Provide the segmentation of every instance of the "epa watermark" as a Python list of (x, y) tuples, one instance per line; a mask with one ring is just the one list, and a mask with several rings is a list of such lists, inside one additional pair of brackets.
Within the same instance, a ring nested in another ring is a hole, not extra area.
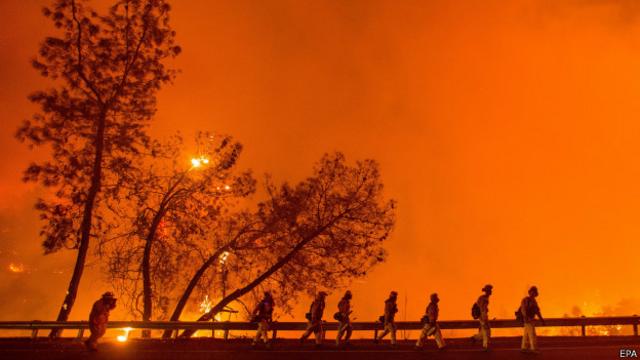
[(620, 349), (619, 352), (619, 358), (638, 358), (638, 351), (634, 349)]

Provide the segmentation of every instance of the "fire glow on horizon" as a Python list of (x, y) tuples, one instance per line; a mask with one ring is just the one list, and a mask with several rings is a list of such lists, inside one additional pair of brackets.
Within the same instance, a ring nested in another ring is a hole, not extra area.
[(25, 269), (23, 264), (10, 263), (8, 267), (9, 271), (13, 273), (20, 273), (24, 272)]

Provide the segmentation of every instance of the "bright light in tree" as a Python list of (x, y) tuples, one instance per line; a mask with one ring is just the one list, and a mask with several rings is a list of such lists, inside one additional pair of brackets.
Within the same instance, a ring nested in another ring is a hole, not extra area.
[(193, 158), (191, 159), (192, 167), (195, 168), (202, 167), (200, 166), (205, 165), (209, 163), (209, 159), (205, 157), (200, 157), (198, 158)]
[(219, 258), (219, 263), (223, 265), (225, 264), (227, 259), (229, 255), (229, 252), (226, 251), (222, 253)]

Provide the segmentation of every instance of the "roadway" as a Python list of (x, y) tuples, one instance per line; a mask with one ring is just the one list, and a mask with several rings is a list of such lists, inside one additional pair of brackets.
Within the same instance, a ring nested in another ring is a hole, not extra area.
[(424, 351), (413, 350), (413, 342), (403, 342), (395, 348), (385, 344), (376, 345), (367, 340), (356, 340), (349, 349), (336, 349), (329, 341), (322, 349), (316, 349), (310, 341), (303, 346), (292, 340), (278, 340), (271, 349), (253, 349), (249, 344), (249, 340), (233, 340), (225, 342), (221, 340), (201, 339), (163, 341), (159, 340), (130, 340), (125, 343), (102, 342), (98, 352), (92, 353), (86, 351), (80, 342), (68, 338), (56, 341), (21, 339), (0, 339), (0, 359), (33, 359), (37, 360), (80, 359), (121, 359), (125, 360), (168, 359), (178, 359), (197, 360), (204, 359), (249, 360), (255, 359), (276, 360), (301, 359), (307, 360), (326, 359), (408, 360), (417, 359), (493, 359), (497, 360), (526, 359), (581, 359), (592, 360), (620, 358), (620, 350), (625, 349), (633, 350), (640, 355), (640, 337), (566, 337), (539, 338), (540, 350), (539, 354), (522, 354), (519, 349), (519, 338), (496, 338), (491, 351), (483, 352), (467, 339), (449, 339), (449, 347), (441, 351), (436, 350), (433, 341), (428, 342)]

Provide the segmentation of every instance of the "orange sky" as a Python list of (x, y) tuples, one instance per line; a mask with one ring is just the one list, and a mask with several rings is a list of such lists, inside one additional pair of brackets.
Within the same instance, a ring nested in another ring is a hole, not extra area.
[[(399, 200), (398, 224), (388, 247), (391, 257), (363, 282), (353, 285), (356, 317), (362, 320), (378, 316), (389, 289), (399, 290), (402, 318), (407, 295), (407, 318), (419, 318), (430, 292), (440, 292), (442, 319), (465, 318), (483, 283), (493, 282), (492, 314), (500, 317), (511, 316), (529, 285), (538, 284), (543, 315), (561, 316), (577, 304), (591, 311), (623, 301), (620, 312), (640, 313), (639, 263), (640, 167), (640, 5), (633, 0), (515, 1), (224, 1), (174, 1), (173, 23), (184, 51), (176, 63), (182, 70), (174, 86), (162, 90), (154, 134), (163, 135), (179, 129), (187, 134), (199, 128), (234, 134), (245, 146), (241, 164), (260, 174), (269, 170), (278, 179), (298, 179), (310, 171), (311, 164), (327, 151), (342, 150), (352, 159), (370, 157), (380, 160), (388, 195)], [(1, 319), (54, 317), (70, 275), (73, 253), (41, 256), (34, 212), (30, 209), (35, 187), (19, 184), (20, 172), (34, 155), (12, 138), (18, 123), (34, 111), (26, 99), (27, 93), (46, 85), (28, 65), (40, 41), (50, 30), (38, 10), (46, 1), (3, 0), (0, 5), (0, 150), (4, 156), (0, 166), (0, 298), (7, 299)], [(85, 318), (91, 298), (107, 289), (105, 284), (84, 280), (72, 318)], [(11, 261), (24, 263), (29, 274), (8, 274), (7, 267)], [(333, 307), (339, 294), (332, 294), (328, 304)]]

